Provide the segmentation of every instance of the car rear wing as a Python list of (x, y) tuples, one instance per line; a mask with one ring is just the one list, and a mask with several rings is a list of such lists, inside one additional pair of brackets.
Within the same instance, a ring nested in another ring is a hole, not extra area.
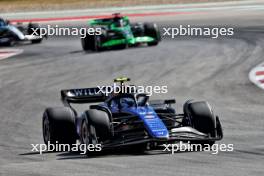
[(83, 88), (75, 89), (61, 90), (61, 98), (62, 102), (66, 105), (68, 105), (71, 103), (89, 103), (102, 102), (106, 100), (107, 97), (103, 92), (102, 93), (98, 87), (93, 87), (95, 88)]

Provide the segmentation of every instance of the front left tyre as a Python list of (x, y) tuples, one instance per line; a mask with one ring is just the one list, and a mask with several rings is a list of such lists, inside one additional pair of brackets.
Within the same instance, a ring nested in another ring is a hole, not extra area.
[[(86, 111), (80, 127), (80, 139), (82, 144), (85, 144), (87, 149), (89, 149), (89, 145), (94, 145), (92, 146), (96, 148), (97, 145), (106, 140), (110, 137), (111, 134), (110, 129), (110, 120), (109, 116), (106, 112), (96, 109), (91, 109), (87, 111)], [(86, 154), (89, 155), (91, 154), (91, 151), (87, 150)], [(98, 148), (95, 150), (98, 151)]]
[(87, 33), (86, 35), (81, 38), (81, 42), (83, 50), (86, 51), (100, 51), (101, 47), (100, 48), (101, 43), (101, 39), (100, 36), (94, 35), (90, 35)]

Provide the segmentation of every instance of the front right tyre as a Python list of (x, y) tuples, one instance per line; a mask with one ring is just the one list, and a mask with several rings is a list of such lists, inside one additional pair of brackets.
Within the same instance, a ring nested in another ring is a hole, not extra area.
[(27, 31), (28, 35), (32, 35), (33, 34), (38, 36), (42, 38), (40, 38), (32, 40), (31, 41), (32, 44), (38, 44), (42, 42), (43, 38), (42, 37), (44, 36), (40, 36), (41, 32), (40, 34), (40, 25), (36, 23), (29, 23), (28, 25), (28, 29)]
[[(190, 121), (190, 125), (197, 130), (208, 135), (210, 137), (214, 138), (218, 137), (222, 138), (223, 136), (222, 128), (218, 117), (214, 115), (214, 114), (211, 107), (208, 102), (202, 101), (197, 102), (191, 101), (187, 101), (184, 106), (184, 113), (186, 117), (189, 117)], [(198, 143), (204, 144), (208, 144), (211, 146), (216, 142), (212, 140), (207, 140), (209, 141), (198, 141)]]
[[(87, 119), (84, 119), (81, 124), (80, 133), (80, 138), (81, 144), (85, 144), (80, 146), (83, 147), (79, 150), (87, 152), (86, 153), (86, 155), (90, 155), (93, 153), (89, 150), (90, 148), (90, 147), (94, 150), (93, 152), (97, 150), (93, 149), (97, 147), (95, 146), (98, 145), (98, 141), (97, 134), (95, 128), (92, 124), (89, 123)], [(84, 147), (86, 148), (83, 148)]]
[(94, 147), (95, 147), (95, 151), (98, 151), (98, 143), (99, 145), (103, 142), (108, 139), (111, 134), (110, 129), (110, 119), (108, 114), (104, 111), (96, 109), (91, 109), (87, 111), (86, 112), (81, 124), (80, 135), (81, 143), (85, 145), (87, 149), (86, 154), (90, 156), (93, 152), (89, 150), (89, 146)]
[(153, 23), (144, 23), (144, 32), (145, 36), (148, 36), (153, 38), (155, 40), (151, 42), (148, 42), (147, 45), (149, 46), (154, 46), (158, 45), (158, 44), (161, 39), (160, 34), (160, 32), (158, 28), (157, 24)]

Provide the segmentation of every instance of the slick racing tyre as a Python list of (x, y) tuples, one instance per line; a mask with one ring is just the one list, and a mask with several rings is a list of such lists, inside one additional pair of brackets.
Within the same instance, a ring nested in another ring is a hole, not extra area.
[[(40, 28), (39, 24), (35, 23), (29, 23), (28, 26), (28, 35), (33, 35), (31, 34), (35, 35), (40, 36)], [(38, 44), (42, 42), (43, 38), (38, 38), (40, 39), (35, 39), (30, 42), (33, 44)]]
[[(85, 118), (84, 120), (83, 118), (80, 128), (80, 140), (82, 145), (79, 147), (83, 147), (79, 149), (82, 151), (85, 151), (86, 153), (86, 155), (90, 155), (96, 151), (98, 150), (93, 149), (93, 151), (91, 151), (91, 148), (95, 148), (98, 143), (98, 139), (95, 128), (91, 123), (89, 123), (87, 118)], [(84, 147), (83, 145), (84, 143)], [(84, 148), (85, 147), (87, 148)]]
[(86, 51), (100, 51), (101, 47), (100, 48), (101, 43), (101, 39), (100, 36), (93, 35), (89, 35), (87, 32), (86, 36), (84, 36), (81, 38), (81, 42), (83, 50)]
[(149, 45), (147, 46), (153, 46), (158, 45), (158, 44), (160, 40), (160, 33), (158, 28), (156, 24), (154, 23), (145, 23), (144, 26), (144, 30), (145, 36), (147, 36), (151, 37), (155, 39), (154, 41), (146, 43)]
[(88, 145), (94, 145), (91, 147), (95, 147), (95, 151), (101, 151), (101, 149), (99, 149), (97, 145), (110, 137), (110, 121), (109, 117), (107, 113), (103, 111), (95, 109), (91, 109), (87, 111), (86, 110), (85, 117), (82, 121), (80, 129), (80, 135), (81, 143), (86, 145), (87, 149), (87, 153), (85, 154), (90, 155), (91, 153), (92, 152), (88, 150)]
[[(214, 115), (211, 107), (207, 102), (203, 101), (197, 102), (189, 101), (185, 103), (184, 108), (184, 115), (190, 117), (192, 126), (199, 131), (203, 133), (207, 134), (211, 137), (216, 137), (217, 128), (216, 125), (217, 123), (216, 116)], [(215, 141), (207, 141), (203, 142), (201, 141), (200, 143), (213, 145)]]
[(111, 133), (110, 132), (110, 119), (108, 113), (104, 111), (96, 109), (91, 109), (87, 111), (86, 110), (86, 115), (89, 123), (96, 129), (97, 135), (100, 141), (104, 141), (105, 140), (109, 137)]
[(77, 137), (75, 123), (75, 117), (74, 113), (70, 108), (64, 107), (61, 107), (57, 108), (48, 108), (44, 111), (42, 125), (43, 129), (43, 133), (44, 143), (48, 144), (49, 141), (52, 144), (56, 144), (56, 142), (62, 144), (75, 144), (76, 142)]

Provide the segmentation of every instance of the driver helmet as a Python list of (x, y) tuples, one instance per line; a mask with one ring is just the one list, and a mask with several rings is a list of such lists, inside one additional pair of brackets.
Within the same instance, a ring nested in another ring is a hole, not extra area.
[(6, 26), (6, 21), (2, 18), (0, 18), (0, 26)]
[(118, 27), (122, 27), (124, 23), (122, 17), (118, 16), (115, 16), (113, 19), (114, 24)]

